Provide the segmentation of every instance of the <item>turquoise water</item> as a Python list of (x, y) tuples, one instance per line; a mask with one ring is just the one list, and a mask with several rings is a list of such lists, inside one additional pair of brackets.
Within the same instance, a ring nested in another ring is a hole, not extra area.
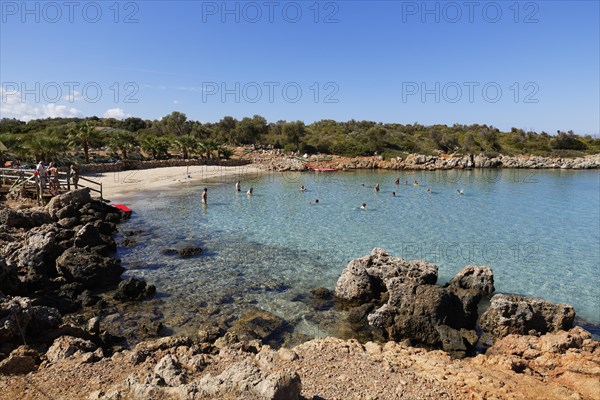
[[(494, 269), (496, 291), (522, 294), (572, 304), (580, 317), (594, 324), (600, 324), (600, 174), (596, 171), (485, 170), (481, 171), (393, 172), (370, 171), (325, 173), (299, 172), (242, 177), (242, 193), (234, 190), (235, 177), (133, 196), (124, 200), (135, 212), (132, 220), (121, 226), (123, 230), (142, 229), (139, 246), (119, 251), (128, 275), (140, 277), (157, 286), (159, 294), (155, 304), (167, 324), (176, 332), (193, 332), (199, 325), (217, 319), (227, 324), (253, 306), (273, 312), (287, 320), (297, 336), (306, 337), (334, 334), (342, 335), (345, 328), (336, 310), (318, 311), (306, 296), (311, 289), (321, 286), (333, 289), (340, 273), (350, 259), (366, 255), (375, 247), (382, 247), (394, 255), (410, 259), (423, 259), (439, 265), (439, 283), (447, 282), (461, 267), (469, 264), (488, 265)], [(161, 250), (184, 244), (198, 245), (204, 249), (203, 255), (189, 260), (162, 255)], [(199, 204), (202, 187), (208, 187), (208, 206)], [(245, 190), (252, 185), (255, 193), (246, 197)], [(373, 188), (377, 182), (382, 189), (377, 194)], [(402, 184), (394, 185), (395, 177), (400, 177)], [(362, 202), (367, 203), (366, 210), (359, 210)], [(306, 193), (299, 190), (301, 184), (307, 188)]]

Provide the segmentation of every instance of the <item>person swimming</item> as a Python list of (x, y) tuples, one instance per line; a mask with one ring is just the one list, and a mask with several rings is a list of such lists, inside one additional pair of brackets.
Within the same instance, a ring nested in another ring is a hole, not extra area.
[(240, 192), (241, 190), (241, 185), (240, 181), (237, 181), (235, 185), (236, 191)]
[(379, 192), (380, 190), (380, 188), (379, 183), (376, 183), (376, 185), (374, 187), (375, 192)]
[(419, 184), (417, 180), (415, 180), (413, 184), (415, 186), (419, 186)]
[(458, 190), (460, 189), (457, 189), (457, 193), (460, 195), (464, 195), (464, 191), (462, 189)]
[(427, 193), (430, 193), (431, 191), (430, 187), (429, 189), (428, 187), (426, 190)]
[(367, 203), (363, 202), (360, 208), (360, 209), (365, 210), (366, 210), (366, 204)]
[(207, 188), (204, 188), (204, 189), (201, 196), (201, 200), (202, 204), (207, 204)]
[(246, 193), (246, 195), (250, 196), (251, 195), (253, 194), (253, 187), (251, 186)]
[(317, 199), (316, 198), (314, 202), (310, 202), (310, 204), (314, 205), (319, 204), (319, 200)]
[(409, 184), (408, 180), (405, 180), (404, 185), (408, 185)]
[(396, 196), (396, 192), (394, 190), (392, 193), (393, 198), (394, 197)]
[(305, 192), (306, 190), (305, 186), (303, 184), (300, 189), (301, 192)]
[(400, 181), (399, 177), (398, 179), (397, 177), (394, 183), (396, 184), (394, 185), (399, 185)]

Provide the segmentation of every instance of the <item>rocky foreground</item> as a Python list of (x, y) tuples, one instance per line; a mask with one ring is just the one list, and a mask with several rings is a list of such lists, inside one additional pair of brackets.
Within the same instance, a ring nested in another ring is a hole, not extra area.
[[(580, 327), (573, 327), (575, 313), (573, 307), (515, 295), (495, 294), (486, 313), (478, 314), (479, 301), (494, 292), (493, 271), (487, 266), (465, 266), (446, 286), (437, 285), (437, 266), (420, 261), (405, 261), (376, 248), (369, 255), (351, 261), (342, 273), (335, 289), (336, 303), (347, 310), (348, 319), (378, 341), (364, 342), (331, 338), (313, 340), (290, 349), (265, 346), (271, 315), (262, 312), (251, 318), (237, 320), (227, 332), (217, 327), (204, 328), (192, 337), (167, 337), (143, 341), (131, 348), (126, 339), (105, 328), (119, 302), (140, 301), (154, 293), (155, 288), (135, 279), (120, 280), (123, 269), (113, 253), (116, 247), (113, 236), (123, 216), (117, 209), (91, 199), (86, 189), (55, 197), (45, 208), (21, 210), (0, 209), (0, 400), (25, 399), (274, 399), (600, 399), (600, 343)], [(137, 321), (136, 338), (159, 335), (158, 326)], [(319, 291), (325, 297), (332, 295), (325, 289)]]
[(45, 358), (37, 371), (15, 376), (0, 376), (0, 399), (8, 399), (287, 399), (588, 399), (600, 399), (600, 346), (581, 327), (540, 336), (508, 335), (489, 348), (486, 354), (457, 361), (441, 350), (428, 351), (395, 342), (363, 344), (331, 338), (310, 341), (291, 349), (274, 350), (256, 343), (240, 343), (223, 346), (196, 338), (166, 338), (138, 344), (134, 349), (117, 352), (106, 358), (89, 342), (67, 337), (58, 338), (44, 356), (25, 346), (16, 349), (22, 364), (32, 363), (31, 358)]

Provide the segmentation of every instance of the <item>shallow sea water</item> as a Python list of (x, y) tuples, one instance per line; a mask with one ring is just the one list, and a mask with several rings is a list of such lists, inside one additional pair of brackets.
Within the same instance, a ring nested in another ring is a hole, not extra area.
[[(118, 250), (128, 276), (140, 277), (157, 286), (159, 296), (151, 303), (174, 333), (193, 333), (202, 325), (217, 320), (227, 325), (253, 307), (273, 312), (286, 320), (295, 341), (327, 335), (352, 336), (340, 312), (334, 309), (320, 310), (311, 303), (308, 293), (316, 287), (334, 288), (340, 273), (350, 259), (366, 255), (375, 247), (382, 247), (393, 255), (436, 263), (439, 267), (439, 283), (445, 283), (466, 264), (488, 265), (494, 269), (496, 291), (534, 296), (574, 305), (578, 316), (593, 324), (600, 324), (600, 174), (595, 171), (481, 170), (477, 171), (395, 172), (368, 171), (327, 173), (297, 172), (242, 176), (242, 193), (234, 190), (235, 176), (216, 179), (208, 183), (182, 185), (157, 192), (146, 192), (119, 199), (134, 210), (133, 219), (121, 225), (121, 231), (142, 230), (137, 246)], [(164, 248), (198, 245), (205, 251), (199, 256), (187, 259), (163, 255)], [(200, 205), (200, 192), (208, 187), (208, 206)], [(252, 197), (244, 194), (250, 185), (255, 189)], [(377, 194), (373, 188), (378, 182), (381, 189)], [(393, 184), (397, 176), (402, 180), (400, 185)], [(359, 208), (364, 201), (367, 205), (366, 211)], [(299, 190), (301, 184), (307, 188), (306, 193)]]

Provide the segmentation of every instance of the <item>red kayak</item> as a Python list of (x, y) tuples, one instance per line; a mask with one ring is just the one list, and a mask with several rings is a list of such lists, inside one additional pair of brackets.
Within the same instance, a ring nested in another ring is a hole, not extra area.
[(310, 169), (317, 171), (326, 172), (334, 172), (338, 170), (336, 168), (332, 168), (320, 167), (312, 165), (306, 164), (305, 166)]
[(130, 208), (123, 204), (113, 204), (112, 206), (118, 209), (124, 213), (127, 215), (125, 216), (131, 216), (132, 211)]

